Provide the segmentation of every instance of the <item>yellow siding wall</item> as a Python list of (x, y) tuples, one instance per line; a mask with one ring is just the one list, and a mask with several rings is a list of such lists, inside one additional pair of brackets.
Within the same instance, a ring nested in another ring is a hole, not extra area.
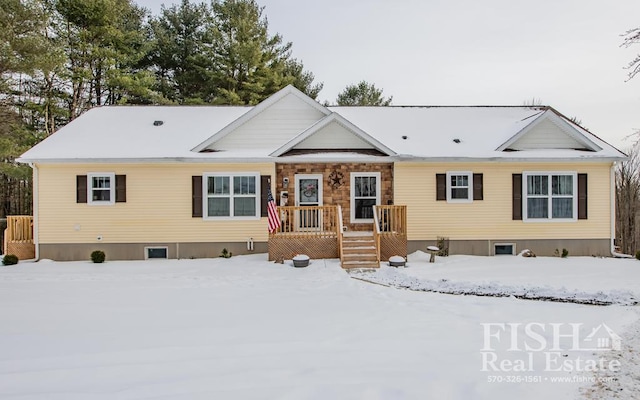
[[(192, 218), (192, 176), (210, 172), (257, 172), (263, 175), (275, 176), (275, 165), (271, 163), (251, 164), (144, 164), (38, 165), (39, 178), (38, 195), (38, 220), (39, 242), (43, 244), (66, 243), (98, 243), (97, 237), (102, 236), (102, 243), (200, 242), (223, 242), (246, 241), (251, 237), (256, 241), (267, 241), (267, 219), (217, 221)], [(110, 205), (76, 204), (76, 175), (85, 175), (92, 172), (110, 172), (127, 175), (127, 202)]]
[[(453, 240), (520, 239), (565, 239), (610, 238), (610, 163), (553, 163), (396, 163), (394, 173), (394, 198), (395, 204), (408, 206), (408, 240), (435, 240), (437, 236), (445, 236)], [(520, 220), (512, 221), (512, 174), (525, 171), (572, 171), (588, 174), (588, 219), (571, 222), (525, 222)], [(483, 190), (484, 200), (467, 203), (447, 203), (447, 201), (436, 201), (436, 174), (449, 171), (470, 171), (474, 173), (483, 173)]]

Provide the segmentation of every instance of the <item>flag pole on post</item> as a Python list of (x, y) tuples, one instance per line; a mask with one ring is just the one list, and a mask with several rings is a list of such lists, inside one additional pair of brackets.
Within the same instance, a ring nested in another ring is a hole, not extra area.
[(271, 182), (269, 179), (268, 193), (267, 198), (268, 220), (268, 232), (271, 233), (275, 232), (281, 225), (279, 213), (278, 214), (276, 203), (272, 194), (271, 189)]

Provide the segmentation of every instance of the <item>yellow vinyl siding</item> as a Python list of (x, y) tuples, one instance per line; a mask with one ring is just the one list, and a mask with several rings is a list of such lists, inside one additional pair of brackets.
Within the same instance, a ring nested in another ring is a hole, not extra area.
[[(273, 163), (247, 164), (126, 164), (58, 165), (39, 165), (38, 218), (39, 243), (43, 244), (64, 243), (98, 243), (98, 236), (102, 236), (102, 243), (203, 242), (224, 242), (245, 241), (251, 238), (256, 241), (267, 241), (267, 218), (252, 220), (204, 220), (200, 218), (192, 218), (192, 176), (212, 172), (254, 172), (275, 177), (275, 167)], [(126, 202), (111, 205), (76, 204), (76, 175), (85, 175), (92, 172), (110, 172), (127, 175)]]
[[(522, 239), (579, 239), (608, 238), (610, 234), (610, 163), (406, 163), (396, 163), (394, 173), (394, 203), (407, 206), (408, 218), (408, 240), (432, 240), (439, 236), (446, 236), (453, 240)], [(525, 222), (521, 220), (512, 220), (512, 174), (524, 171), (571, 171), (588, 174), (588, 219), (569, 222), (546, 221)], [(475, 200), (471, 203), (449, 203), (445, 201), (436, 201), (436, 174), (448, 171), (469, 171), (483, 174), (483, 200)]]

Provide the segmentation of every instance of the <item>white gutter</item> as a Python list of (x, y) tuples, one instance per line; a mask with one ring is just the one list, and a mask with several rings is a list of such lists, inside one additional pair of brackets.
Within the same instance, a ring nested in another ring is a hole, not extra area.
[(30, 163), (30, 166), (33, 170), (32, 194), (33, 204), (33, 237), (35, 249), (35, 261), (39, 260), (39, 206), (39, 179), (38, 168), (36, 164)]

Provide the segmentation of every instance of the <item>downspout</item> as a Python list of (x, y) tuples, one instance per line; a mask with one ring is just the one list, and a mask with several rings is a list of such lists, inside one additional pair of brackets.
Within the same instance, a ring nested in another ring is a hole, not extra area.
[(32, 194), (33, 202), (33, 236), (35, 251), (35, 261), (39, 260), (39, 219), (39, 178), (38, 169), (37, 165), (33, 163), (29, 163), (29, 165), (33, 170)]
[(616, 209), (616, 195), (615, 169), (617, 164), (618, 163), (614, 161), (611, 166), (610, 171), (610, 231), (610, 252), (613, 257), (622, 258), (632, 258), (631, 255), (624, 254), (617, 252), (615, 247)]

